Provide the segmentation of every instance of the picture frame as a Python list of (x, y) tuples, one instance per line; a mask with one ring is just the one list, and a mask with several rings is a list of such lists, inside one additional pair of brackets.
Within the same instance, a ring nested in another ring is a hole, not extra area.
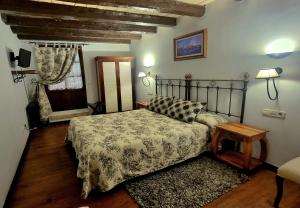
[(206, 58), (207, 56), (207, 29), (203, 29), (203, 30), (198, 31), (174, 38), (174, 60), (177, 61), (192, 59), (202, 58)]

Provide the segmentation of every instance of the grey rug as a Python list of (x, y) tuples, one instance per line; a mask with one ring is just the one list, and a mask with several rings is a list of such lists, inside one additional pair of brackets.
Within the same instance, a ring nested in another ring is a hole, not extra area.
[(202, 156), (197, 158), (172, 167), (143, 177), (134, 179), (126, 183), (125, 187), (129, 193), (142, 208), (166, 207), (170, 208), (201, 207), (216, 199), (225, 193), (240, 185), (248, 180), (248, 177), (244, 174), (239, 173), (238, 171), (222, 163), (209, 158), (206, 156)]

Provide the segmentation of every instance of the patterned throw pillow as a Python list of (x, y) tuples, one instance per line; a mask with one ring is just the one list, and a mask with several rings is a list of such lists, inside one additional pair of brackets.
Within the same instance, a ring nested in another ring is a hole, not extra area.
[(163, 114), (167, 114), (168, 107), (172, 105), (173, 103), (173, 97), (168, 97), (159, 96), (155, 97), (150, 100), (150, 105), (149, 103), (148, 109), (155, 112)]
[[(202, 111), (204, 107), (205, 108), (207, 104), (206, 102), (202, 102), (198, 101), (199, 102), (195, 101), (191, 101), (192, 103), (201, 104), (202, 106)], [(174, 98), (174, 101), (172, 102), (176, 103), (174, 102), (183, 101), (181, 102), (185, 101), (185, 100), (177, 98)]]
[(214, 129), (216, 125), (224, 123), (227, 123), (228, 121), (227, 119), (217, 114), (210, 112), (202, 112), (198, 114), (195, 120), (197, 122), (204, 124), (208, 126), (212, 129)]
[(199, 103), (194, 103), (190, 101), (184, 101), (180, 100), (175, 102), (168, 108), (168, 116), (178, 120), (183, 121), (188, 123), (192, 123), (197, 115), (201, 110), (203, 106)]

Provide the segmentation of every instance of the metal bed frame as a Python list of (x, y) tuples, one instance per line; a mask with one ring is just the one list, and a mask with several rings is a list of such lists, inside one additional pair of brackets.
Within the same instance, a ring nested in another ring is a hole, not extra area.
[[(198, 97), (201, 89), (206, 91), (206, 103), (205, 112), (213, 112), (217, 114), (221, 114), (226, 115), (230, 117), (235, 117), (239, 118), (240, 123), (243, 123), (244, 119), (245, 106), (248, 80), (246, 75), (244, 80), (240, 80), (212, 79), (191, 79), (191, 74), (184, 79), (165, 79), (159, 78), (156, 74), (155, 79), (156, 91), (156, 95), (174, 96), (175, 92), (173, 91), (177, 91), (178, 99), (191, 100), (192, 90), (196, 90), (196, 99), (192, 101), (204, 101)], [(240, 114), (236, 115), (232, 113), (232, 97), (234, 91), (241, 92), (241, 98), (242, 96)], [(226, 93), (229, 97), (228, 112), (221, 112), (219, 109), (219, 100), (221, 92)], [(213, 91), (215, 91), (215, 109), (210, 109), (209, 104), (209, 99), (212, 95)], [(184, 93), (181, 93), (183, 89)]]

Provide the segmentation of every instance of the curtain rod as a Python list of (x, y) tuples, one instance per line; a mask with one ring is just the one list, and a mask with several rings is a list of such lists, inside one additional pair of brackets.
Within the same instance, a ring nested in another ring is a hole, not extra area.
[(30, 41), (29, 44), (32, 44), (45, 45), (51, 46), (56, 45), (77, 45), (81, 46), (88, 45), (90, 44), (84, 43), (68, 42), (45, 42), (39, 41), (33, 42), (35, 41)]

